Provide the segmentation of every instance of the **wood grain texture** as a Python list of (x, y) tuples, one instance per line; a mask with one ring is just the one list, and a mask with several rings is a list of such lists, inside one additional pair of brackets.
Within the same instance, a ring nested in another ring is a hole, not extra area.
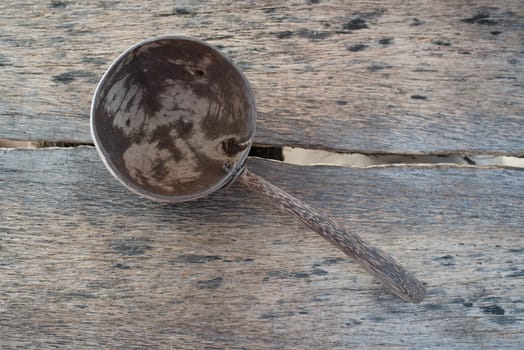
[(240, 182), (276, 207), (294, 216), (316, 232), (360, 265), (369, 273), (383, 283), (388, 290), (403, 300), (415, 303), (421, 302), (425, 296), (426, 290), (423, 285), (402, 266), (384, 251), (370, 243), (346, 228), (342, 227), (331, 218), (321, 213), (316, 209), (292, 196), (249, 170), (245, 169), (239, 178)]
[(269, 1), (176, 1), (125, 2), (25, 1), (5, 0), (0, 5), (0, 110), (0, 138), (32, 140), (67, 140), (89, 142), (88, 123), (89, 103), (97, 81), (112, 60), (129, 46), (145, 38), (162, 34), (184, 34), (200, 38), (218, 46), (245, 71), (255, 90), (259, 111), (257, 144), (288, 145), (361, 152), (442, 153), (459, 151), (523, 155), (524, 150), (521, 138), (524, 133), (524, 42), (524, 9), (521, 0), (493, 1), (352, 1), (334, 0), (281, 2)]
[(249, 167), (291, 194), (311, 204), (389, 252), (427, 283), (428, 297), (419, 305), (405, 303), (384, 292), (383, 287), (308, 228), (258, 199), (255, 194), (236, 184), (200, 201), (175, 206), (150, 202), (125, 191), (106, 171), (93, 148), (0, 151), (0, 345), (1, 349), (28, 348), (138, 349), (147, 348), (228, 348), (232, 349), (293, 348), (345, 349), (386, 347), (398, 349), (445, 348), (469, 349), (488, 348), (519, 349), (524, 341), (524, 301), (522, 297), (524, 256), (524, 178), (522, 170), (463, 167), (386, 167), (367, 169), (327, 167), (301, 167), (251, 159)]

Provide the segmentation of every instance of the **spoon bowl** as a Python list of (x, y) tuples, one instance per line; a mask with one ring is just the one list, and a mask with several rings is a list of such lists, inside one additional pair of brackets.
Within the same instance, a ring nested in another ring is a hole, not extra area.
[(255, 134), (256, 113), (255, 100), (248, 82), (243, 74), (231, 61), (212, 46), (196, 39), (179, 36), (170, 36), (146, 40), (130, 48), (117, 58), (100, 81), (92, 103), (91, 118), (92, 133), (98, 150), (107, 167), (122, 184), (135, 192), (157, 201), (178, 202), (192, 200), (206, 196), (233, 181), (244, 166)]

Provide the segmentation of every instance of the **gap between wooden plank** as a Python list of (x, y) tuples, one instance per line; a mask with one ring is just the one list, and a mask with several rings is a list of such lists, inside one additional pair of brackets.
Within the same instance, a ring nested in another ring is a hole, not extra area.
[[(440, 164), (463, 165), (479, 167), (491, 167), (495, 166), (524, 168), (524, 157), (500, 156), (476, 154), (459, 154), (420, 155), (398, 154), (381, 154), (343, 153), (330, 151), (286, 146), (282, 147), (260, 146), (254, 145), (249, 156), (280, 161), (284, 163), (304, 166), (323, 165), (350, 167), (366, 167), (400, 165), (410, 165)], [(26, 148), (33, 149), (57, 147), (64, 148), (71, 148), (83, 146), (94, 147), (92, 143), (67, 142), (27, 141), (0, 139), (0, 148)]]
[(427, 164), (447, 164), (464, 165), (480, 167), (487, 167), (498, 166), (524, 168), (524, 158), (508, 156), (500, 156), (480, 154), (464, 154), (458, 153), (434, 155), (383, 154), (341, 153), (332, 152), (321, 150), (316, 150), (287, 147), (283, 147), (283, 158), (285, 163), (300, 165), (333, 165), (349, 167), (365, 167), (399, 165), (414, 164), (418, 165)]

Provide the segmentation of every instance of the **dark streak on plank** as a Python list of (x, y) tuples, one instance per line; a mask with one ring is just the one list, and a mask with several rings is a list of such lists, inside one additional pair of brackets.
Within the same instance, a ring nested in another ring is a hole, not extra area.
[(148, 250), (152, 248), (148, 244), (148, 239), (138, 239), (132, 238), (130, 239), (121, 239), (113, 240), (109, 245), (120, 254), (132, 256), (137, 255), (142, 255)]
[(183, 254), (178, 256), (172, 261), (179, 263), (183, 263), (200, 264), (210, 262), (223, 260), (220, 256), (212, 255), (207, 255), (187, 254)]
[(501, 307), (498, 305), (494, 304), (494, 305), (483, 306), (479, 308), (485, 313), (487, 313), (497, 315), (503, 315), (505, 314), (505, 310)]
[(221, 277), (217, 277), (215, 278), (214, 278), (207, 280), (198, 281), (197, 284), (199, 288), (210, 288), (212, 289), (217, 288), (221, 286), (223, 282), (223, 280)]

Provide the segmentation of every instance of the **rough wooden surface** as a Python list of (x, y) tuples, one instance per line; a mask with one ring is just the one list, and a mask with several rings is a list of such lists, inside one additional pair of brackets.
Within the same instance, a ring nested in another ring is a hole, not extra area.
[(473, 349), (483, 348), (520, 348), (524, 340), (523, 260), (524, 182), (523, 170), (497, 168), (451, 167), (389, 167), (362, 169), (327, 167), (301, 167), (250, 159), (250, 169), (354, 229), (369, 240), (384, 247), (403, 264), (409, 265), (420, 279), (427, 282), (428, 296), (419, 306), (400, 301), (308, 228), (260, 200), (238, 183), (201, 201), (173, 206), (149, 202), (130, 193), (109, 176), (92, 147), (71, 149), (0, 150), (0, 347), (4, 349), (25, 348), (126, 349), (213, 348), (245, 349), (270, 348), (376, 348), (382, 346), (401, 349), (442, 348)]
[(245, 71), (255, 90), (260, 113), (257, 142), (261, 144), (302, 146), (366, 152), (423, 153), (464, 151), (523, 155), (524, 68), (524, 7), (521, 0), (503, 1), (355, 1), (333, 0), (280, 2), (268, 1), (180, 1), (120, 2), (32, 1), (4, 0), (0, 5), (0, 138), (31, 140), (67, 140), (89, 142), (88, 123), (89, 103), (97, 81), (112, 60), (127, 47), (142, 39), (161, 34), (186, 34), (206, 40), (220, 47)]
[[(361, 348), (436, 349), (521, 348), (524, 341), (524, 178), (522, 169), (420, 166), (361, 169), (293, 166), (251, 159), (249, 168), (382, 247), (427, 283), (428, 297), (419, 306), (401, 302), (330, 245), (294, 219), (274, 209), (238, 184), (197, 202), (173, 206), (151, 202), (132, 195), (111, 178), (92, 148), (0, 149), (0, 349), (84, 349), (307, 348), (334, 349)], [(142, 39), (161, 34), (187, 34), (217, 45), (247, 73), (255, 92), (259, 108), (257, 143), (274, 146), (289, 145), (370, 153), (444, 153), (460, 151), (522, 155), (524, 129), (524, 8), (521, 1), (347, 1), (343, 0), (253, 1), (29, 1), (3, 0), (0, 5), (0, 139), (89, 142), (88, 111), (95, 85), (112, 60), (124, 49)]]

